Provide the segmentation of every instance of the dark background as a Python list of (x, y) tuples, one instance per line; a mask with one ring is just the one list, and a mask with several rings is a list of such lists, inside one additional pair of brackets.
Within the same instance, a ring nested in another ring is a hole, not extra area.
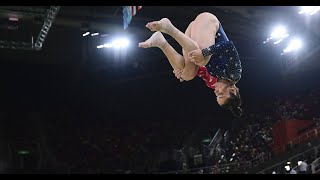
[[(235, 43), (241, 58), (243, 69), (242, 79), (238, 82), (245, 112), (259, 104), (272, 101), (277, 97), (304, 92), (309, 89), (318, 88), (319, 68), (319, 16), (306, 17), (298, 14), (299, 8), (295, 6), (155, 6), (144, 6), (133, 19), (127, 30), (123, 31), (122, 6), (62, 6), (49, 33), (41, 51), (0, 49), (0, 100), (4, 142), (11, 144), (21, 144), (20, 142), (38, 141), (44, 137), (48, 149), (55, 146), (68, 135), (85, 134), (86, 128), (93, 126), (98, 129), (110, 128), (125, 137), (127, 129), (142, 128), (152, 122), (158, 122), (160, 127), (169, 120), (177, 130), (186, 128), (191, 131), (202, 123), (208, 123), (207, 130), (212, 133), (218, 127), (231, 127), (234, 120), (231, 114), (218, 106), (213, 93), (199, 77), (192, 81), (181, 83), (175, 78), (170, 65), (161, 51), (155, 48), (147, 49), (138, 49), (137, 44), (153, 35), (144, 25), (148, 22), (165, 17), (169, 18), (176, 27), (184, 31), (188, 25), (199, 13), (207, 11), (216, 14), (229, 38)], [(290, 35), (301, 36), (304, 42), (303, 49), (297, 53), (279, 56), (285, 43), (276, 45), (262, 43), (270, 34), (272, 27), (280, 23), (286, 25)], [(0, 31), (1, 40), (29, 40), (32, 34), (36, 36), (42, 24), (34, 16), (27, 13), (19, 13), (19, 31), (7, 31), (5, 25)], [(96, 49), (104, 40), (103, 36), (83, 37), (83, 24), (87, 24), (90, 31), (109, 35), (105, 38), (124, 33), (132, 39), (129, 49), (118, 52), (108, 49)], [(17, 11), (28, 11), (21, 6), (1, 6), (0, 13), (2, 24), (7, 23), (8, 14)], [(167, 145), (180, 146), (186, 141), (183, 136), (180, 140), (168, 141)], [(165, 36), (169, 43), (181, 53), (181, 48), (171, 37)], [(43, 6), (29, 7), (42, 13), (49, 7)], [(165, 131), (160, 137), (168, 139)]]

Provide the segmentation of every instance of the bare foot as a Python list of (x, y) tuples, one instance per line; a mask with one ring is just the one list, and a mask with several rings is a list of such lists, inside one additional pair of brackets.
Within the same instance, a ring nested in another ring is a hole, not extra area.
[(161, 32), (158, 31), (154, 33), (149, 39), (144, 42), (140, 42), (138, 46), (143, 48), (158, 47), (160, 48), (162, 45), (166, 43), (166, 41), (164, 37)]
[(159, 21), (155, 21), (147, 23), (146, 27), (150, 29), (152, 31), (160, 31), (164, 33), (168, 34), (172, 33), (173, 29), (174, 29), (174, 27), (171, 22), (168, 18), (163, 18)]

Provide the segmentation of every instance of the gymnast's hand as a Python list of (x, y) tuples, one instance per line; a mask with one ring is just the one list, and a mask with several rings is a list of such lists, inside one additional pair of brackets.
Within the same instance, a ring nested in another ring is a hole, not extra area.
[(191, 59), (189, 60), (199, 66), (204, 66), (205, 64), (205, 59), (202, 53), (201, 49), (197, 49), (197, 50), (192, 51), (188, 53), (188, 57)]
[(180, 82), (183, 82), (184, 81), (182, 77), (183, 71), (184, 70), (178, 69), (174, 69), (173, 72), (174, 73), (176, 78), (180, 80)]

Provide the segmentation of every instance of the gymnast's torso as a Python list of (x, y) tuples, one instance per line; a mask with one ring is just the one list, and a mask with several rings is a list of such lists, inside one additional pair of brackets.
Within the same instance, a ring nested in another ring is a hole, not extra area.
[(232, 41), (229, 40), (225, 33), (221, 24), (219, 22), (219, 28), (216, 34), (215, 41), (215, 45), (211, 46), (210, 47), (212, 54), (211, 58), (207, 64), (205, 66), (210, 75), (216, 77), (218, 80), (223, 79), (237, 83), (241, 78), (242, 68), (240, 59), (237, 50)]

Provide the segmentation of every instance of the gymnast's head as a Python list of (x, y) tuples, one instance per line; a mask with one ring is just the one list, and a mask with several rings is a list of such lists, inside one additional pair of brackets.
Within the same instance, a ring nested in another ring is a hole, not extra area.
[(214, 84), (215, 88), (215, 92), (218, 104), (222, 107), (231, 111), (234, 116), (239, 117), (242, 115), (242, 109), (240, 108), (241, 104), (241, 99), (239, 91), (235, 84), (227, 80), (220, 80)]

